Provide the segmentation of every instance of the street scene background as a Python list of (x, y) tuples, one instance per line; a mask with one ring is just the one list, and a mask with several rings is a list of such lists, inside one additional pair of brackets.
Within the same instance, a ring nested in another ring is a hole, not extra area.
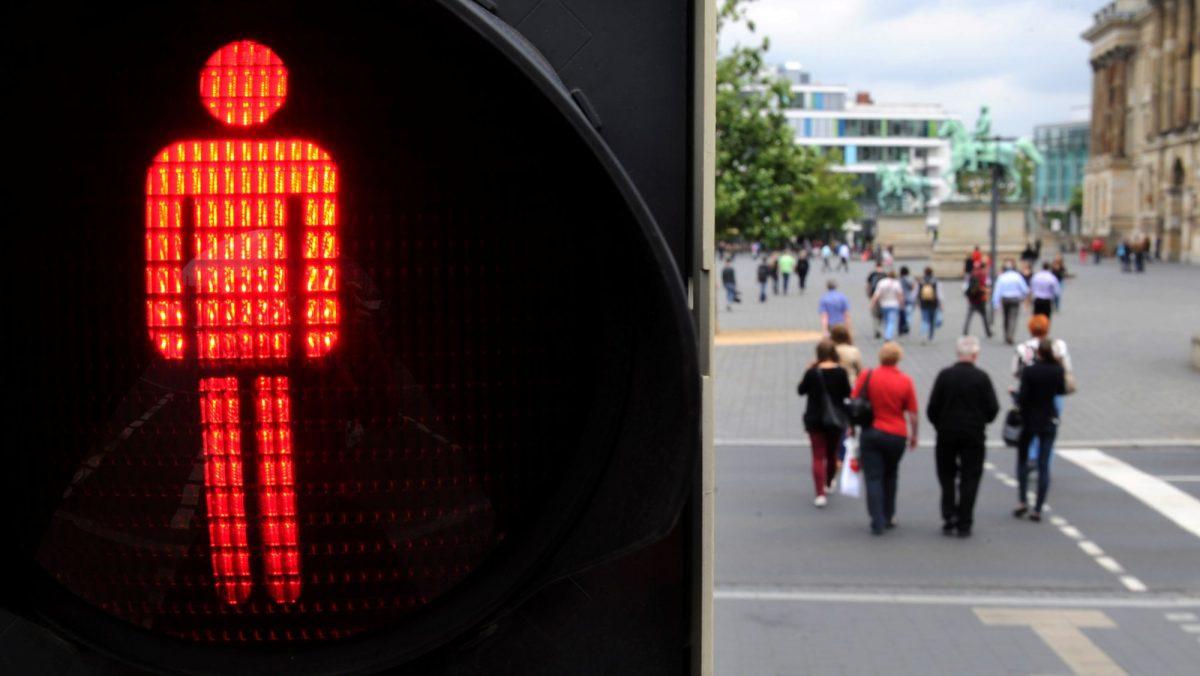
[[(850, 297), (856, 340), (867, 366), (874, 366), (881, 341), (873, 338), (865, 293), (870, 264), (852, 261), (849, 272), (822, 273), (817, 259), (802, 295), (792, 280), (790, 293), (758, 301), (751, 255), (742, 253), (734, 261), (744, 302), (720, 312), (716, 352), (717, 521), (716, 664), (718, 673), (1071, 673), (1071, 665), (1029, 625), (1042, 613), (1052, 621), (1066, 612), (1095, 627), (1077, 630), (1095, 649), (1082, 651), (1083, 673), (1194, 673), (1200, 658), (1200, 530), (1188, 531), (1122, 486), (1100, 478), (1067, 457), (1077, 451), (1100, 453), (1171, 485), (1191, 498), (1184, 508), (1200, 515), (1200, 375), (1189, 366), (1191, 330), (1200, 325), (1200, 267), (1159, 264), (1142, 274), (1122, 273), (1117, 262), (1073, 264), (1050, 334), (1068, 343), (1080, 389), (1066, 399), (1055, 457), (1048, 523), (1034, 524), (1010, 516), (1015, 501), (1014, 450), (1001, 445), (996, 423), (989, 430), (989, 450), (976, 511), (975, 535), (966, 541), (942, 536), (931, 444), (936, 434), (922, 418), (921, 445), (900, 463), (897, 528), (882, 539), (870, 536), (863, 499), (832, 495), (826, 509), (813, 507), (809, 449), (796, 385), (811, 360), (820, 328), (817, 301), (830, 278)], [(900, 338), (905, 353), (899, 367), (914, 379), (922, 414), (936, 372), (952, 363), (966, 308), (959, 280), (944, 280), (944, 322), (931, 344), (923, 345), (915, 333)], [(1014, 351), (998, 332), (986, 340), (976, 317), (972, 330), (983, 342), (978, 365), (989, 373), (1005, 410)], [(1008, 625), (989, 613), (1017, 613)], [(1022, 310), (1020, 336), (1024, 339), (1028, 310)], [(1078, 641), (1066, 640), (1066, 650), (1079, 650)], [(1099, 653), (1107, 662), (1086, 662)]]

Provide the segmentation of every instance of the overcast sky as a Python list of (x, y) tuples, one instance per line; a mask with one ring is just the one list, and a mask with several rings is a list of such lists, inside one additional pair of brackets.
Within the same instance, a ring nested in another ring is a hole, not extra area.
[[(972, 126), (981, 104), (991, 104), (994, 131), (1007, 135), (1030, 135), (1035, 124), (1085, 118), (1090, 98), (1090, 72), (1087, 43), (1079, 36), (1091, 23), (1092, 13), (1105, 4), (1103, 0), (757, 0), (749, 4), (749, 15), (757, 23), (757, 34), (770, 37), (769, 62), (800, 61), (812, 74), (815, 82), (847, 85), (852, 90), (869, 90), (877, 103), (940, 103)], [(740, 26), (727, 26), (720, 36), (722, 50), (755, 39)]]

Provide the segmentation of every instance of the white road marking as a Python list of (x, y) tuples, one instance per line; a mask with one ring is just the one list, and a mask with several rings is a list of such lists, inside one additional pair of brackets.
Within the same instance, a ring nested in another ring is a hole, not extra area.
[(1200, 482), (1200, 475), (1159, 475), (1157, 478), (1170, 482), (1176, 483), (1195, 482)]
[(1186, 624), (1180, 626), (1186, 633), (1200, 634), (1200, 624)]
[(1068, 525), (1066, 519), (1060, 516), (1055, 516), (1050, 518), (1050, 522), (1054, 525), (1060, 527)]
[(984, 468), (989, 471), (995, 470), (995, 466), (993, 463), (989, 462), (985, 462), (984, 464)]
[(1124, 490), (1195, 536), (1200, 537), (1200, 500), (1159, 478), (1142, 471), (1097, 449), (1059, 450), (1060, 456)]
[(1125, 572), (1122, 566), (1114, 559), (1108, 556), (1102, 556), (1094, 558), (1097, 564), (1115, 574), (1122, 574)]
[(1079, 540), (1083, 537), (1081, 532), (1077, 528), (1068, 525), (1060, 527), (1060, 531), (1065, 535), (1073, 539)]
[(1172, 622), (1192, 622), (1197, 621), (1198, 617), (1197, 614), (1188, 612), (1172, 612), (1165, 615), (1166, 619)]
[(931, 594), (900, 592), (842, 592), (820, 591), (796, 587), (750, 587), (719, 585), (712, 594), (716, 601), (768, 602), (819, 602), (917, 605), (1066, 607), (1173, 609), (1200, 609), (1200, 596), (1150, 596), (1140, 595), (1086, 596), (1031, 594), (988, 595), (984, 594)]
[(1084, 540), (1077, 543), (1080, 549), (1081, 549), (1090, 556), (1096, 557), (1103, 556), (1104, 552), (1100, 547), (1090, 540)]
[(1139, 592), (1146, 592), (1147, 588), (1145, 584), (1137, 578), (1131, 575), (1121, 575), (1119, 579), (1130, 591)]
[(1007, 608), (974, 608), (974, 612), (983, 624), (997, 626), (1027, 626), (1043, 640), (1075, 674), (1107, 675), (1126, 674), (1117, 664), (1081, 631), (1085, 628), (1117, 628), (1116, 624), (1101, 611), (1093, 610), (1027, 609)]

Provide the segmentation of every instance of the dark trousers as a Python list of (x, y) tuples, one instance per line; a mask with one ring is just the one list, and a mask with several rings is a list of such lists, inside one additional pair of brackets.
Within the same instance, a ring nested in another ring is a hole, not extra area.
[(759, 297), (760, 303), (766, 301), (767, 297), (767, 286), (768, 280), (764, 279), (759, 281), (760, 287), (760, 292)]
[(806, 287), (806, 278), (809, 271), (807, 265), (799, 267), (796, 272), (798, 284), (800, 291), (803, 292)]
[(1050, 483), (1050, 472), (1049, 468), (1057, 429), (1056, 425), (1051, 425), (1044, 429), (1036, 430), (1024, 429), (1019, 439), (1017, 451), (1017, 465), (1018, 499), (1019, 504), (1026, 504), (1029, 464), (1029, 452), (1032, 439), (1037, 436), (1039, 449), (1037, 460), (1038, 481), (1035, 511), (1041, 513)]
[(941, 515), (946, 524), (956, 524), (959, 530), (970, 530), (973, 523), (973, 512), (985, 458), (985, 439), (983, 431), (968, 433), (957, 431), (938, 431), (935, 450), (937, 476), (941, 487)]
[(849, 272), (848, 263), (848, 258), (839, 257), (838, 269), (845, 270), (843, 271)]
[(1009, 344), (1013, 343), (1019, 319), (1021, 299), (1001, 299), (1003, 314), (1005, 339)]
[(969, 328), (972, 318), (975, 314), (979, 315), (982, 324), (985, 330), (987, 337), (991, 337), (991, 330), (987, 315), (986, 304), (983, 302), (970, 302), (966, 319), (963, 329), (964, 336), (969, 334)]
[(1053, 307), (1055, 300), (1047, 298), (1035, 298), (1033, 302), (1033, 314), (1036, 315), (1041, 314), (1049, 318), (1051, 316)]
[(779, 291), (779, 273), (775, 272), (771, 274), (770, 278), (772, 286), (772, 294), (777, 295)]
[(783, 272), (785, 273), (781, 273), (782, 277), (783, 286), (783, 293), (786, 295), (788, 292), (791, 273)]
[(844, 432), (837, 429), (808, 430), (811, 445), (812, 457), (812, 475), (815, 491), (818, 496), (825, 495), (827, 486), (833, 479), (837, 471), (837, 465)]
[(927, 333), (928, 340), (932, 340), (936, 329), (937, 305), (920, 305), (923, 327)]
[(860, 446), (861, 463), (866, 485), (867, 498), (866, 503), (873, 531), (880, 531), (894, 518), (898, 472), (898, 466), (905, 452), (906, 439), (902, 436), (882, 432), (872, 427), (862, 431)]

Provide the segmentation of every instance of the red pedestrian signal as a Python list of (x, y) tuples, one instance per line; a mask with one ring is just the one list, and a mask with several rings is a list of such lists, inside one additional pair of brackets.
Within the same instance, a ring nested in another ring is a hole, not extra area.
[[(638, 5), (639, 21), (598, 2), (586, 43), (540, 54), (495, 15), (466, 0), (400, 3), (396, 6), (248, 4), (219, 0), (55, 17), (51, 6), (30, 7), (29, 32), (17, 40), (10, 94), (26, 104), (28, 129), (9, 148), (22, 170), (11, 183), (14, 222), (49, 225), (19, 228), (20, 251), (53, 251), (56, 256), (13, 256), (12, 278), (39, 280), (37, 294), (21, 294), (10, 314), (30, 319), (14, 340), (23, 395), (10, 411), (11, 445), (25, 449), (16, 490), (3, 492), (19, 572), (2, 580), (21, 622), (63, 638), (34, 644), (90, 654), (113, 668), (213, 672), (572, 671), (553, 655), (605, 652), (591, 663), (616, 674), (677, 665), (688, 656), (692, 528), (687, 520), (700, 428), (697, 348), (687, 288), (688, 139), (687, 12), (681, 3)], [(559, 80), (572, 53), (583, 74), (624, 84), (614, 90)], [(616, 632), (644, 638), (612, 652), (595, 640)], [(617, 53), (631, 55), (619, 75), (606, 64)], [(53, 26), (54, 50), (45, 50), (39, 26)], [(635, 64), (634, 53), (650, 46), (661, 51)], [(623, 25), (655, 33), (636, 38)]]
[[(146, 240), (147, 314), (151, 340), (167, 360), (196, 359), (205, 375), (200, 378), (205, 497), (214, 581), (219, 596), (230, 605), (245, 602), (253, 590), (244, 479), (247, 455), (259, 478), (258, 531), (262, 542), (264, 575), (269, 596), (278, 603), (294, 602), (302, 591), (301, 565), (288, 368), (300, 362), (289, 358), (300, 348), (308, 359), (324, 357), (337, 341), (337, 169), (329, 154), (311, 141), (253, 136), (177, 141), (158, 154), (146, 179)], [(200, 91), (207, 110), (224, 125), (246, 128), (262, 125), (283, 105), (287, 92), (287, 71), (279, 57), (258, 42), (243, 39), (216, 50), (200, 73)], [(275, 374), (254, 376), (254, 434), (245, 436), (239, 412), (240, 375), (248, 370)], [(300, 214), (300, 223), (289, 223), (289, 214)], [(253, 451), (243, 438), (257, 443)]]

